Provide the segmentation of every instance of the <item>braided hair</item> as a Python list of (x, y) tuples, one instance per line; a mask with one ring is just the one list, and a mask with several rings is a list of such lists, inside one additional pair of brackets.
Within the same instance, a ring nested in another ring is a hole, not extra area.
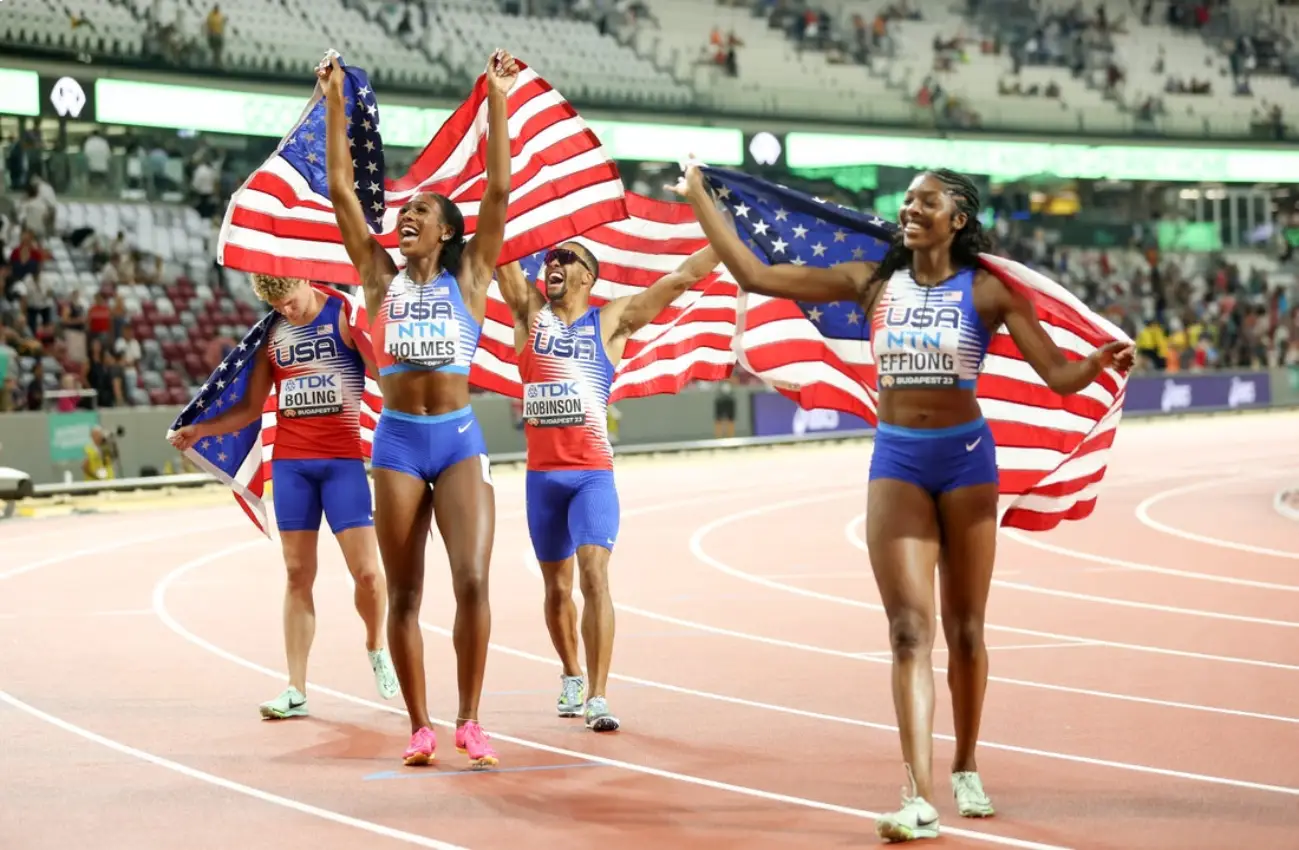
[[(966, 214), (966, 222), (955, 234), (951, 247), (951, 256), (954, 264), (960, 267), (977, 265), (978, 254), (993, 251), (993, 241), (991, 235), (985, 232), (977, 216), (981, 208), (981, 200), (978, 188), (969, 177), (948, 169), (939, 169), (923, 172), (938, 180), (953, 198), (958, 212)], [(888, 280), (897, 270), (910, 268), (914, 252), (904, 245), (902, 229), (898, 229), (894, 234), (889, 248), (870, 279), (871, 283)]]

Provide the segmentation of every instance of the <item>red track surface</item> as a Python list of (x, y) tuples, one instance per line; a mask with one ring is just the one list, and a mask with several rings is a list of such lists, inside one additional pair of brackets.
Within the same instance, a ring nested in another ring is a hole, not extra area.
[[(541, 619), (541, 584), (529, 564), (519, 474), (498, 472), (498, 527), (492, 580), (494, 627), (482, 719), (501, 750), (503, 771), (469, 773), (443, 730), (439, 767), (407, 770), (399, 762), (408, 732), (399, 699), (384, 704), (375, 693), (342, 559), (326, 537), (316, 595), (318, 627), (311, 668), (313, 718), (279, 723), (261, 722), (255, 707), (282, 687), (279, 545), (260, 539), (234, 506), (7, 522), (0, 526), (0, 721), (6, 733), (0, 781), (0, 847), (13, 850), (93, 845), (99, 850), (382, 847), (553, 848), (797, 848), (875, 846), (871, 813), (896, 808), (902, 777), (889, 693), (886, 630), (860, 540), (868, 444), (694, 456), (622, 463), (623, 533), (614, 559), (618, 628), (610, 701), (625, 725), (618, 735), (597, 736), (553, 713), (558, 671)], [(956, 818), (945, 779), (950, 738), (936, 744), (944, 837), (928, 847), (1294, 848), (1299, 837), (1299, 528), (1272, 510), (1272, 494), (1299, 476), (1293, 441), (1299, 417), (1276, 415), (1124, 425), (1095, 516), (1045, 535), (1003, 535), (987, 636), (994, 653), (979, 767), (1000, 814), (984, 823)], [(432, 543), (424, 614), (432, 708), (444, 720), (455, 714), (449, 590), (440, 543)], [(951, 734), (950, 711), (940, 673), (938, 732)]]

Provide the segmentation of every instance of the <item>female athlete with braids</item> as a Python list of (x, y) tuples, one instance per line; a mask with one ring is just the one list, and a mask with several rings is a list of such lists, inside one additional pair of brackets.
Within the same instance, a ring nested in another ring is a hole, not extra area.
[(477, 721), (490, 632), (488, 573), (494, 530), (494, 499), (484, 438), (470, 406), (468, 375), (485, 316), (487, 293), (503, 243), (511, 176), (507, 96), (519, 73), (512, 56), (498, 51), (489, 60), (486, 177), (474, 236), (466, 244), (464, 219), (454, 203), (438, 194), (416, 194), (401, 208), (398, 219), (399, 249), (407, 264), (400, 272), (383, 246), (371, 235), (356, 193), (343, 96), (342, 72), (336, 58), (319, 71), (326, 98), (327, 161), (329, 188), (345, 247), (363, 286), (384, 404), (373, 438), (372, 463), (375, 491), (375, 527), (389, 587), (389, 647), (411, 721), (412, 737), (404, 756), (406, 765), (427, 764), (435, 759), (436, 738), (427, 711), (422, 637), (418, 617), (423, 592), (425, 548), (432, 517), (445, 541), (456, 604), (453, 640), (457, 658), (459, 699), (455, 745), (476, 766), (497, 764), (497, 755)]
[[(1066, 396), (1086, 388), (1107, 366), (1128, 370), (1134, 352), (1123, 342), (1108, 343), (1083, 360), (1069, 361), (1042, 328), (1030, 301), (978, 267), (978, 255), (992, 247), (978, 220), (980, 196), (970, 179), (946, 169), (922, 172), (910, 183), (899, 217), (901, 228), (881, 263), (849, 262), (827, 268), (762, 264), (743, 244), (714, 206), (698, 168), (692, 166), (675, 189), (689, 200), (711, 244), (746, 292), (810, 302), (856, 301), (871, 318), (871, 345), (879, 376), (878, 423), (869, 475), (867, 541), (870, 560), (889, 622), (893, 693), (908, 784), (901, 809), (876, 820), (876, 832), (889, 842), (938, 837), (939, 831), (932, 776), (934, 596), (935, 565), (940, 576), (942, 624), (949, 653), (948, 676), (955, 722), (956, 750), (952, 765), (952, 789), (960, 816), (989, 817), (995, 812), (978, 775), (975, 754), (989, 664), (983, 634), (997, 535), (999, 480), (993, 437), (976, 400), (975, 383), (991, 338), (1003, 324), (1028, 363), (1053, 391)], [(940, 310), (947, 321), (909, 333)]]

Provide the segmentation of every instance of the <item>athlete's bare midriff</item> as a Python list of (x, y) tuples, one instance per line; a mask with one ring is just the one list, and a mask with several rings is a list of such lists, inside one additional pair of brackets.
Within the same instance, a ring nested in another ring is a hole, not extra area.
[(424, 371), (408, 371), (395, 373), (381, 377), (379, 382), (385, 408), (398, 412), (422, 416), (434, 416), (453, 412), (470, 404), (470, 397), (468, 377), (462, 374)]
[(902, 427), (920, 429), (939, 429), (951, 427), (978, 420), (982, 416), (975, 390), (955, 389), (927, 389), (910, 388), (904, 389), (883, 390), (879, 394), (878, 418), (881, 422)]

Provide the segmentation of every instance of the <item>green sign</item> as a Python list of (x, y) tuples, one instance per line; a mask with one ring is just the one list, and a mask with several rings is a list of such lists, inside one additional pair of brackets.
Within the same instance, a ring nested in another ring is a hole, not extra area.
[[(301, 118), (306, 101), (305, 97), (101, 78), (95, 81), (95, 118), (98, 123), (189, 130), (236, 135), (280, 138)], [(616, 160), (680, 161), (693, 156), (711, 164), (736, 166), (743, 164), (743, 137), (740, 129), (617, 121), (591, 120), (586, 122)], [(386, 146), (423, 149), (450, 115), (452, 110), (391, 104), (381, 105), (381, 132)]]
[(39, 75), (33, 71), (0, 68), (0, 114), (24, 116), (38, 116), (40, 111)]
[(1010, 141), (954, 140), (925, 138), (792, 132), (786, 135), (786, 162), (795, 169), (872, 165), (919, 169), (944, 167), (970, 174), (989, 175), (999, 180), (1013, 180), (1044, 173), (1070, 179), (1150, 180), (1172, 182), (1299, 182), (1299, 150), (1246, 148), (1060, 144)]
[(49, 427), (50, 458), (53, 463), (79, 462), (85, 455), (85, 448), (91, 441), (91, 429), (99, 423), (98, 413), (91, 411), (74, 411), (65, 413), (51, 413), (47, 415)]

